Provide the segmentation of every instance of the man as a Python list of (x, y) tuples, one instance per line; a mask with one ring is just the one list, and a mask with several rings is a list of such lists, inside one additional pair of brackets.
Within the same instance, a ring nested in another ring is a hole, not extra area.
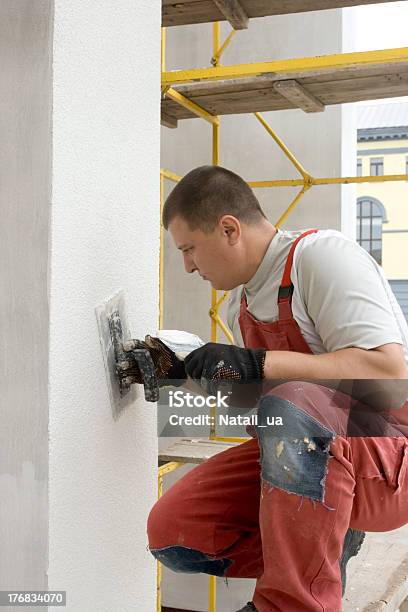
[[(361, 544), (361, 531), (388, 531), (408, 523), (408, 448), (407, 385), (397, 383), (408, 378), (408, 327), (380, 267), (365, 250), (335, 230), (281, 231), (268, 221), (251, 189), (239, 176), (221, 167), (205, 166), (191, 171), (177, 184), (164, 205), (163, 220), (183, 258), (187, 273), (197, 273), (216, 289), (231, 291), (228, 319), (237, 346), (208, 343), (185, 358), (185, 374), (203, 383), (227, 379), (242, 383), (278, 379), (282, 382), (263, 396), (259, 403), (256, 437), (201, 464), (177, 482), (154, 506), (148, 520), (149, 548), (155, 557), (175, 571), (202, 572), (219, 576), (257, 578), (253, 600), (241, 610), (276, 611), (340, 611), (345, 564)], [(335, 379), (349, 381), (367, 379), (362, 393), (348, 393), (321, 382)], [(375, 406), (375, 381), (394, 381), (381, 396), (384, 406)], [(285, 425), (283, 434), (263, 425), (271, 416), (281, 416)], [(362, 414), (374, 432), (368, 435), (357, 418), (350, 428), (351, 414)]]

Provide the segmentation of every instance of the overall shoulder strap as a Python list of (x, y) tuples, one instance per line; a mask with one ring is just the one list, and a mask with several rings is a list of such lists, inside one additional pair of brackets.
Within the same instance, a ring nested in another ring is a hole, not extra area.
[(279, 291), (278, 296), (278, 303), (290, 301), (292, 296), (294, 287), (291, 281), (291, 271), (293, 262), (294, 252), (299, 241), (303, 238), (310, 234), (315, 233), (319, 230), (317, 229), (312, 229), (303, 233), (297, 237), (292, 246), (289, 252), (285, 266)]

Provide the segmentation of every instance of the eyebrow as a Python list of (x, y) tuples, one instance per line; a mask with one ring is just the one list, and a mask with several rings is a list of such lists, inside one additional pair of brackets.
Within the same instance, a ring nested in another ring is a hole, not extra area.
[(177, 247), (179, 250), (185, 249), (183, 248), (187, 248), (188, 245), (186, 244), (184, 244)]

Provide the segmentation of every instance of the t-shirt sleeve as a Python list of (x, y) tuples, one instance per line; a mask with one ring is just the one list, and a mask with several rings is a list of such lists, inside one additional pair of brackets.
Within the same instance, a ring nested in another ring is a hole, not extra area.
[(297, 260), (297, 271), (299, 292), (309, 316), (327, 351), (332, 352), (343, 348), (354, 347), (370, 349), (389, 343), (403, 344), (397, 321), (376, 263), (369, 254), (356, 243), (340, 236), (321, 237), (308, 245), (304, 246)]

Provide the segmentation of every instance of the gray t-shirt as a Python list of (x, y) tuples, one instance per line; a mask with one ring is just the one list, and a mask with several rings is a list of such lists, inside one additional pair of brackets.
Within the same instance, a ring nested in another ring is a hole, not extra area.
[[(296, 247), (292, 266), (291, 279), (294, 286), (292, 301), (292, 311), (304, 338), (314, 354), (326, 353), (349, 347), (371, 349), (389, 343), (403, 344), (406, 361), (408, 365), (408, 325), (382, 269), (370, 255), (355, 242), (336, 230), (320, 230), (303, 238)], [(249, 312), (257, 319), (264, 322), (272, 322), (278, 320), (278, 291), (289, 251), (295, 239), (306, 230), (284, 231), (278, 229), (270, 244), (262, 261), (255, 274), (245, 286)], [(243, 285), (230, 292), (228, 307), (228, 323), (237, 345), (244, 346), (238, 321)]]

